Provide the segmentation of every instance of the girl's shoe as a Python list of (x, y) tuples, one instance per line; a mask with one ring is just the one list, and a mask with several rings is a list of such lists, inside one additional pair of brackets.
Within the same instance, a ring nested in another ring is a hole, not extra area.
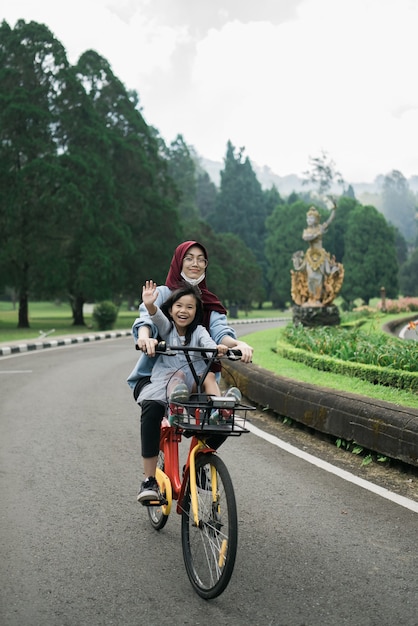
[(142, 503), (147, 502), (158, 501), (160, 497), (159, 487), (155, 477), (151, 476), (142, 482), (137, 498), (138, 502)]
[(170, 395), (169, 402), (169, 415), (168, 419), (171, 426), (174, 420), (174, 416), (179, 416), (183, 415), (184, 411), (184, 407), (176, 403), (184, 403), (189, 400), (189, 391), (187, 385), (184, 383), (178, 383), (174, 388)]
[(187, 385), (184, 383), (178, 383), (172, 391), (170, 395), (169, 402), (172, 403), (178, 402), (183, 403), (187, 402), (189, 398), (189, 391)]

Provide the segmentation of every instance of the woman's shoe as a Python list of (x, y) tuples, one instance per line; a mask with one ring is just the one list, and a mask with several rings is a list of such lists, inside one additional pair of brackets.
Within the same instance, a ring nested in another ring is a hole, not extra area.
[[(242, 398), (242, 395), (240, 391), (237, 387), (231, 387), (225, 392), (224, 396), (227, 397), (234, 397), (236, 401), (236, 404), (240, 402)], [(233, 414), (233, 409), (220, 409), (220, 413), (223, 419), (226, 420), (230, 420)]]

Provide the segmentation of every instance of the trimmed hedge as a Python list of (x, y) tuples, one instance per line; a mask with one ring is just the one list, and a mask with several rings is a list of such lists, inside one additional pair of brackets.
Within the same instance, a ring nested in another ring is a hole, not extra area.
[(359, 378), (373, 384), (379, 384), (407, 390), (413, 392), (418, 392), (418, 372), (403, 371), (390, 368), (358, 363), (357, 362), (347, 361), (293, 347), (289, 344), (283, 341), (279, 340), (276, 345), (276, 352), (284, 358), (305, 364), (319, 370), (332, 372), (338, 374)]

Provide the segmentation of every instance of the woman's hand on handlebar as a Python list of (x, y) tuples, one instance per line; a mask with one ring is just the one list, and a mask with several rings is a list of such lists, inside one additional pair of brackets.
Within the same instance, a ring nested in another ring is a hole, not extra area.
[(240, 350), (242, 354), (241, 359), (242, 362), (248, 363), (252, 362), (253, 350), (253, 348), (246, 343), (242, 341), (236, 340), (236, 344), (234, 347), (234, 349)]
[(155, 349), (158, 342), (157, 339), (151, 338), (138, 338), (137, 343), (137, 345), (138, 349), (147, 354), (148, 356), (153, 357), (155, 356)]
[(229, 348), (239, 350), (241, 354), (240, 360), (245, 363), (249, 363), (252, 362), (253, 348), (243, 341), (238, 340), (233, 338), (229, 336), (223, 336), (222, 339), (223, 344), (227, 345)]
[(155, 349), (158, 342), (157, 339), (150, 337), (150, 332), (148, 326), (140, 327), (138, 334), (138, 338), (136, 344), (137, 349), (145, 353), (151, 357), (155, 356)]

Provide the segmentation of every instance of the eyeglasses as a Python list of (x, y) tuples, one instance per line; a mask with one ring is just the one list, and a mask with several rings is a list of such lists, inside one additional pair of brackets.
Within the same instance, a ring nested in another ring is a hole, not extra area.
[(195, 257), (191, 255), (186, 255), (183, 260), (185, 263), (190, 264), (196, 264), (200, 267), (207, 267), (208, 262), (207, 259), (202, 256), (196, 257)]

